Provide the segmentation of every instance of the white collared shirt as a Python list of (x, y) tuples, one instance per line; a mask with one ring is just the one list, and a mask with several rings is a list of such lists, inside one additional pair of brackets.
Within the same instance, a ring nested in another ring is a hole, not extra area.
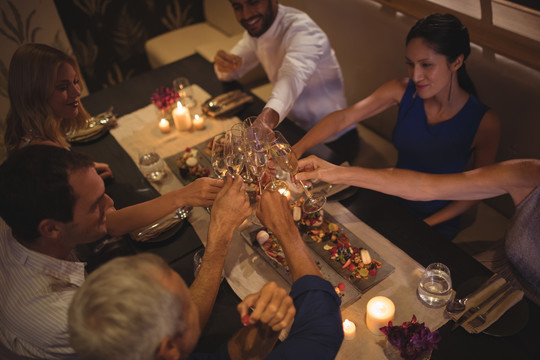
[(35, 359), (73, 359), (77, 358), (69, 343), (69, 336), (67, 328), (67, 315), (68, 309), (75, 292), (83, 283), (85, 279), (85, 264), (77, 261), (74, 254), (72, 261), (60, 260), (28, 249), (14, 239), (8, 226), (0, 218), (0, 341), (4, 347), (16, 354)]
[[(255, 67), (260, 62), (270, 81), (274, 86), (270, 98), (265, 107), (270, 107), (278, 113), (280, 123), (290, 112), (290, 118), (307, 131), (325, 116), (332, 112), (346, 107), (342, 74), (338, 61), (326, 35), (308, 15), (296, 9), (279, 5), (277, 16), (269, 29), (258, 38), (252, 37), (245, 31), (241, 40), (233, 48), (230, 52), (243, 58), (241, 67), (235, 73), (223, 73), (215, 69), (219, 79), (223, 81), (236, 80)], [(331, 141), (350, 129), (349, 128), (326, 141)]]

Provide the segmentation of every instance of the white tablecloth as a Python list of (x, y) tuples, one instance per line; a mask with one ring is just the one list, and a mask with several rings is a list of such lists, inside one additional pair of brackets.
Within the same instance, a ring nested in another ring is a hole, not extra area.
[[(365, 311), (367, 303), (372, 297), (380, 295), (388, 297), (395, 303), (396, 311), (394, 324), (409, 321), (414, 313), (420, 322), (424, 322), (432, 330), (437, 329), (449, 320), (444, 317), (444, 309), (433, 309), (425, 306), (417, 299), (416, 288), (424, 268), (388, 240), (357, 218), (338, 202), (330, 202), (325, 206), (325, 210), (373, 249), (386, 261), (395, 267), (395, 271), (385, 279), (366, 292), (359, 300), (343, 310), (342, 316), (356, 323), (357, 331), (355, 339), (345, 340), (336, 359), (384, 359), (383, 349), (386, 337), (373, 335), (365, 326)], [(179, 132), (173, 129), (170, 134), (162, 134), (157, 127), (159, 116), (153, 104), (121, 117), (118, 121), (118, 127), (110, 132), (136, 163), (138, 150), (142, 147), (152, 145), (163, 158), (173, 155), (183, 150), (188, 146), (193, 146), (229, 128), (240, 119), (234, 118), (222, 120), (206, 119), (206, 129), (201, 131)], [(231, 287), (240, 298), (257, 291), (268, 281), (274, 281), (288, 289), (288, 284), (265, 260), (260, 259), (239, 233), (240, 229), (235, 232), (225, 265), (226, 278)], [(190, 217), (190, 221), (202, 242), (206, 243), (207, 232), (210, 216), (204, 208), (195, 208)], [(160, 193), (165, 193), (182, 185), (170, 171), (168, 177), (160, 184), (153, 184)], [(199, 104), (210, 98), (208, 94), (197, 85), (193, 85), (195, 97)], [(192, 113), (200, 113), (200, 109), (194, 109)]]

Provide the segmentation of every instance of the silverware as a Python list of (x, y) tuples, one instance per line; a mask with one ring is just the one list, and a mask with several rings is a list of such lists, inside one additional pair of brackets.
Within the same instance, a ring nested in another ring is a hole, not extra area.
[(155, 223), (150, 226), (145, 228), (141, 231), (136, 234), (136, 239), (146, 238), (150, 238), (160, 233), (165, 229), (167, 229), (172, 225), (187, 218), (192, 210), (191, 206), (187, 207), (183, 207), (178, 209), (173, 217), (168, 218), (160, 222)]
[(477, 289), (463, 298), (459, 299), (454, 298), (447, 304), (446, 308), (446, 312), (452, 315), (462, 312), (465, 309), (467, 301), (489, 286), (501, 277), (497, 274), (494, 274), (483, 284)]
[(499, 305), (510, 295), (516, 291), (516, 289), (510, 288), (507, 292), (498, 299), (488, 310), (471, 320), (470, 325), (474, 328), (480, 327), (480, 326), (484, 325), (487, 320), (487, 315), (492, 311)]
[(496, 298), (505, 291), (510, 288), (510, 283), (506, 283), (502, 286), (490, 296), (480, 304), (476, 306), (471, 308), (464, 314), (458, 319), (456, 320), (454, 325), (450, 331), (453, 331), (460, 326), (465, 322), (474, 314), (479, 311), (482, 307), (489, 303)]

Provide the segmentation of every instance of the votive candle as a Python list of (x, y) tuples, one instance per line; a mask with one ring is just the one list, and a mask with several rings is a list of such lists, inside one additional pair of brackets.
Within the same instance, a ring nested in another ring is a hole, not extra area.
[(203, 117), (198, 115), (199, 114), (195, 114), (193, 120), (192, 119), (193, 128), (197, 130), (201, 130), (204, 129), (205, 126)]
[(168, 133), (170, 130), (170, 125), (168, 120), (163, 118), (162, 118), (159, 123), (159, 128), (162, 133)]
[(347, 319), (346, 318), (343, 322), (343, 326), (344, 336), (345, 340), (350, 340), (354, 339), (356, 332), (356, 327), (355, 323)]
[(388, 298), (383, 296), (376, 296), (369, 300), (367, 305), (366, 318), (366, 324), (368, 328), (373, 334), (378, 335), (384, 335), (380, 330), (380, 328), (388, 325), (388, 322), (394, 320), (395, 310), (395, 306), (393, 302)]
[(190, 114), (188, 108), (183, 106), (181, 102), (177, 102), (177, 107), (173, 110), (172, 114), (175, 126), (178, 131), (184, 131), (190, 129), (192, 124)]

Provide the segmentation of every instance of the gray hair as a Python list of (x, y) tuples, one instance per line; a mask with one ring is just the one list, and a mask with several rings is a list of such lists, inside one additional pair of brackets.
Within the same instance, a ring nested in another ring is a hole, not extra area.
[(103, 265), (92, 273), (75, 295), (69, 308), (68, 319), (71, 344), (82, 360), (110, 359), (151, 360), (163, 338), (182, 334), (185, 328), (185, 324), (182, 314), (183, 301), (164, 287), (158, 279), (161, 276), (170, 276), (171, 268), (158, 256), (151, 254), (141, 254), (133, 256), (116, 258)]

